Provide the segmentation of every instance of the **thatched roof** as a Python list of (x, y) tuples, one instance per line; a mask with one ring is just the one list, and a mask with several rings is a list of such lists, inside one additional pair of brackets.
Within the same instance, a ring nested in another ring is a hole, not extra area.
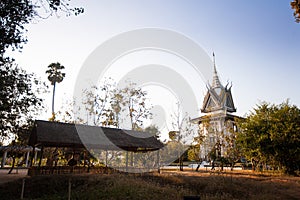
[(0, 152), (19, 152), (21, 153), (30, 152), (34, 149), (30, 146), (0, 146)]
[(37, 120), (35, 122), (35, 126), (30, 136), (29, 145), (33, 146), (56, 147), (69, 147), (76, 148), (99, 149), (114, 150), (143, 151), (150, 151), (157, 150), (163, 147), (163, 145), (155, 136), (148, 134), (150, 133), (110, 128), (66, 123), (45, 121)]

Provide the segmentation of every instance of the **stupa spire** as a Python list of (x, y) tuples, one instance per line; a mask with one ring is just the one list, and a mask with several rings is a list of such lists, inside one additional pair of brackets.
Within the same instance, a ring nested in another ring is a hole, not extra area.
[(215, 88), (220, 87), (222, 86), (220, 81), (219, 78), (216, 68), (215, 59), (215, 55), (213, 51), (213, 63), (214, 67), (213, 76), (212, 87)]

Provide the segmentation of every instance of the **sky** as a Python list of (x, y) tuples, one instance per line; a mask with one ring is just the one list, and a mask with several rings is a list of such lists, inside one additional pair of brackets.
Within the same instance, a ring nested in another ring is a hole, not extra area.
[[(65, 17), (64, 15), (54, 16), (44, 20), (37, 20), (26, 26), (28, 42), (20, 53), (14, 51), (13, 55), (19, 65), (28, 71), (36, 73), (43, 80), (47, 81), (46, 70), (48, 65), (53, 62), (59, 62), (65, 66), (66, 79), (57, 85), (56, 96), (56, 110), (60, 103), (74, 93), (74, 87), (80, 71), (89, 56), (99, 45), (115, 36), (125, 32), (145, 28), (156, 28), (170, 30), (177, 32), (189, 38), (199, 45), (212, 60), (212, 53), (215, 53), (216, 66), (222, 83), (226, 85), (227, 81), (232, 84), (232, 94), (237, 111), (236, 115), (244, 116), (252, 110), (256, 105), (263, 101), (278, 104), (288, 99), (300, 108), (300, 94), (299, 90), (300, 80), (300, 68), (298, 60), (300, 53), (300, 25), (295, 22), (289, 0), (272, 1), (268, 0), (263, 1), (259, 0), (246, 1), (230, 0), (225, 1), (221, 0), (210, 1), (198, 0), (181, 1), (177, 0), (126, 0), (105, 1), (97, 0), (74, 0), (71, 4), (84, 7), (85, 12), (78, 16)], [(207, 79), (191, 80), (192, 87), (198, 102), (198, 114), (206, 91)], [(140, 65), (146, 65), (156, 53), (152, 52), (142, 56), (137, 53), (132, 59)], [(178, 58), (173, 57), (173, 63), (178, 72), (187, 76), (193, 75), (193, 71), (186, 67), (180, 68)], [(127, 73), (130, 65), (133, 61), (124, 60), (123, 70), (112, 70), (117, 74)], [(45, 96), (48, 108), (46, 114), (41, 117), (51, 116), (51, 93)], [(157, 103), (163, 90), (150, 92)], [(163, 97), (165, 106), (167, 97)], [(164, 52), (159, 55), (164, 58)], [(212, 71), (212, 66), (208, 66)]]

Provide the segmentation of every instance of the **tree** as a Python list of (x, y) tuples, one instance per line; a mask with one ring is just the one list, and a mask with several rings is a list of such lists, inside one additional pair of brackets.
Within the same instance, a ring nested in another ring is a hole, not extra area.
[[(155, 151), (149, 151), (147, 152), (139, 152), (135, 153), (134, 158), (135, 162), (135, 166), (143, 168), (148, 170), (152, 169), (156, 166), (158, 166), (159, 162), (157, 157), (159, 152)], [(151, 125), (142, 130), (145, 132), (156, 137), (159, 137), (160, 132), (159, 132), (158, 128), (154, 125)]]
[(87, 122), (84, 119), (80, 118), (80, 115), (78, 115), (79, 110), (80, 112), (80, 107), (77, 105), (75, 100), (71, 100), (67, 98), (64, 98), (64, 101), (63, 101), (59, 110), (55, 115), (56, 122), (57, 121), (68, 123), (79, 124), (83, 124)]
[(237, 136), (237, 142), (241, 145), (243, 152), (247, 158), (252, 160), (256, 166), (259, 164), (266, 164), (279, 167), (286, 173), (293, 174), (299, 169), (300, 157), (300, 111), (297, 107), (286, 102), (278, 105), (263, 103), (257, 106), (257, 107), (246, 119), (239, 123), (241, 131)]
[(150, 108), (146, 103), (147, 97), (147, 92), (138, 87), (133, 83), (129, 83), (126, 87), (119, 89), (117, 88), (110, 78), (109, 80), (104, 81), (100, 86), (92, 86), (91, 90), (87, 89), (84, 91), (85, 97), (83, 101), (87, 111), (90, 118), (92, 118), (93, 125), (100, 125), (110, 127), (124, 128), (125, 123), (130, 124), (132, 130), (141, 130), (143, 125), (143, 121), (151, 117)]
[(235, 128), (234, 128), (236, 123), (239, 119), (236, 118), (233, 122), (231, 121), (227, 121), (225, 124), (226, 129), (227, 129), (225, 134), (223, 131), (222, 137), (223, 141), (222, 146), (223, 144), (223, 149), (224, 159), (221, 160), (225, 162), (231, 165), (231, 170), (233, 170), (235, 163), (239, 162), (242, 156), (241, 149), (238, 143), (236, 143), (236, 138), (239, 130), (235, 130)]
[(41, 93), (45, 92), (46, 88), (45, 84), (40, 81), (32, 74), (27, 74), (25, 70), (23, 70), (16, 65), (12, 63), (7, 63), (4, 65), (0, 65), (0, 122), (0, 136), (2, 139), (7, 139), (16, 138), (16, 142), (21, 141), (26, 141), (26, 135), (28, 138), (28, 132), (30, 129), (30, 125), (34, 118), (39, 112), (43, 107), (42, 105), (43, 99), (37, 96)]
[(291, 5), (291, 6), (294, 11), (294, 14), (293, 12), (296, 22), (299, 23), (300, 21), (300, 1), (298, 0), (294, 0), (290, 3)]
[(1, 58), (0, 63), (4, 62), (3, 54), (10, 46), (13, 50), (22, 48), (21, 44), (27, 42), (27, 39), (23, 37), (25, 31), (24, 24), (28, 24), (34, 15), (34, 5), (27, 2), (22, 1), (18, 0), (4, 0), (0, 2), (0, 31), (1, 35), (0, 40), (0, 52)]
[(62, 82), (65, 76), (65, 73), (60, 72), (65, 68), (61, 64), (57, 62), (58, 63), (51, 63), (48, 67), (48, 71), (47, 69), (46, 74), (48, 74), (48, 79), (51, 83), (52, 86), (53, 84), (53, 88), (52, 105), (52, 118), (51, 118), (54, 122), (55, 118), (55, 116), (54, 103), (55, 93), (56, 83), (58, 83)]
[(141, 128), (143, 124), (143, 120), (150, 118), (152, 115), (150, 112), (150, 107), (147, 107), (146, 102), (147, 96), (147, 92), (138, 87), (137, 87), (135, 83), (129, 83), (126, 87), (121, 90), (120, 91), (122, 95), (123, 104), (126, 108), (122, 110), (129, 113), (131, 128), (133, 130), (137, 130)]
[[(147, 92), (138, 87), (137, 87), (135, 83), (130, 83), (122, 88), (116, 88), (116, 84), (112, 83), (112, 79), (108, 79), (103, 82), (100, 86), (92, 86), (91, 89), (87, 89), (84, 91), (85, 97), (83, 101), (87, 112), (86, 114), (94, 126), (95, 125), (108, 127), (123, 128), (127, 128), (129, 125), (132, 130), (143, 131), (143, 121), (151, 117), (150, 108), (147, 104)], [(112, 153), (105, 152), (105, 157), (106, 163), (110, 162), (116, 156)], [(133, 167), (134, 156), (131, 152), (131, 158), (130, 162)], [(126, 152), (126, 166), (128, 163), (128, 152)], [(119, 153), (115, 154), (118, 155)]]
[(199, 153), (200, 149), (200, 145), (198, 144), (194, 144), (196, 145), (192, 145), (188, 150), (188, 160), (192, 161), (196, 161), (199, 162), (200, 160)]
[(70, 7), (69, 0), (1, 0), (0, 3), (0, 61), (0, 66), (11, 59), (5, 58), (4, 54), (8, 49), (15, 50), (22, 50), (22, 45), (26, 43), (27, 39), (25, 35), (26, 31), (25, 25), (29, 23), (36, 18), (40, 19), (43, 18), (47, 18), (55, 13), (63, 12), (69, 15), (73, 13), (77, 15), (83, 12), (83, 8), (74, 8)]
[(230, 164), (232, 171), (236, 162), (240, 161), (241, 155), (238, 145), (235, 143), (236, 137), (236, 133), (238, 130), (236, 126), (236, 122), (239, 117), (230, 118), (217, 114), (210, 114), (201, 117), (201, 121), (200, 121), (198, 134), (194, 138), (194, 144), (200, 146), (199, 151), (199, 159), (210, 160), (214, 163), (216, 161), (221, 164), (221, 171), (223, 168), (224, 164)]
[(92, 86), (91, 89), (85, 89), (84, 92), (85, 97), (83, 100), (83, 102), (88, 119), (89, 124), (100, 126), (115, 127), (119, 128), (119, 121), (118, 116), (120, 112), (121, 108), (122, 96), (115, 88), (115, 84), (112, 79), (107, 79), (99, 86)]
[(268, 156), (272, 154), (272, 142), (270, 139), (269, 134), (271, 126), (271, 111), (272, 109), (269, 104), (263, 103), (256, 108), (246, 119), (238, 123), (242, 131), (238, 134), (237, 141), (241, 146), (244, 154), (248, 160), (251, 160), (252, 164), (252, 169), (255, 170), (258, 164), (264, 162), (270, 162), (270, 157)]
[(185, 155), (183, 154), (188, 150), (186, 146), (187, 143), (191, 136), (193, 136), (194, 132), (194, 128), (192, 124), (191, 123), (191, 119), (189, 118), (187, 113), (183, 114), (181, 105), (178, 101), (176, 104), (177, 107), (175, 112), (173, 113), (172, 118), (172, 125), (173, 131), (169, 131), (169, 137), (173, 143), (177, 143), (178, 146), (176, 150), (178, 158), (180, 171), (183, 171), (183, 159)]

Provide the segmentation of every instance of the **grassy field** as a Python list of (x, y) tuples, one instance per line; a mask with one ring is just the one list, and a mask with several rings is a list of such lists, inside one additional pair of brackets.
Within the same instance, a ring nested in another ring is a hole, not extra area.
[[(270, 174), (254, 173), (246, 171), (220, 173), (186, 171), (182, 172), (176, 171), (168, 171), (161, 174), (107, 174), (69, 175), (37, 176), (25, 178), (25, 186), (24, 199), (68, 199), (68, 184), (70, 179), (72, 188), (71, 199), (162, 199), (183, 199), (184, 196), (200, 196), (201, 200), (208, 199), (289, 199), (300, 199), (300, 177), (292, 177), (275, 174)], [(22, 179), (16, 181), (5, 183), (0, 185), (0, 199), (20, 199), (22, 184)]]

